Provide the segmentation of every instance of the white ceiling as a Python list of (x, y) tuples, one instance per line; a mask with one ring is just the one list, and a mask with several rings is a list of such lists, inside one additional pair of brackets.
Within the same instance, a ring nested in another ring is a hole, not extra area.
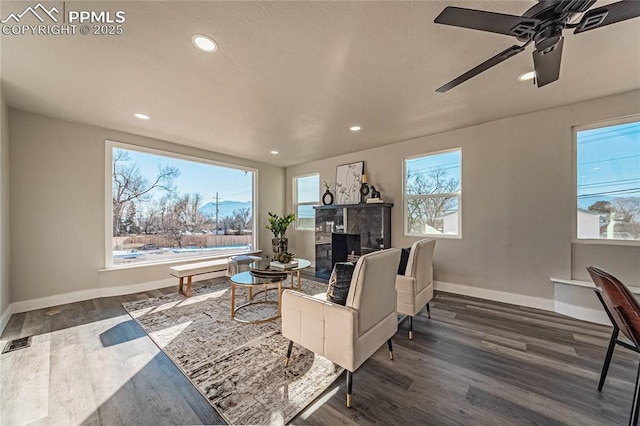
[[(566, 31), (560, 80), (541, 88), (515, 80), (517, 76), (532, 69), (531, 45), (526, 51), (442, 95), (435, 89), (518, 41), (507, 36), (433, 24), (433, 20), (445, 6), (452, 5), (520, 15), (536, 2), (530, 1), (315, 2), (195, 2), (116, 1), (110, 2), (65, 2), (66, 9), (125, 11), (124, 34), (116, 36), (77, 35), (71, 36), (1, 36), (1, 86), (10, 107), (63, 119), (106, 127), (283, 166), (307, 162), (524, 113), (640, 88), (640, 18), (577, 35)], [(190, 37), (198, 32), (212, 37), (220, 44), (217, 53), (205, 53), (194, 48)], [(2, 18), (38, 2), (3, 2), (0, 11)], [(148, 113), (152, 120), (142, 121), (132, 116), (136, 112)], [(364, 128), (360, 133), (351, 133), (348, 128), (356, 123)], [(276, 156), (268, 154), (273, 148), (281, 152)]]

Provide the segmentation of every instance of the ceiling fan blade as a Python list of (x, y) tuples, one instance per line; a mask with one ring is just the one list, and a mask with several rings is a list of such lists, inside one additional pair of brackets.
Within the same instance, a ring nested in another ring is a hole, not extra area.
[(555, 11), (557, 14), (570, 13), (580, 13), (584, 12), (590, 8), (597, 0), (561, 0), (557, 7), (556, 5)]
[(531, 33), (543, 21), (533, 18), (529, 18), (513, 15), (503, 14), (471, 9), (453, 7), (449, 6), (444, 9), (434, 20), (435, 23), (479, 30), (507, 35), (518, 36)]
[(492, 67), (521, 52), (525, 49), (525, 47), (514, 45), (475, 67), (448, 83), (437, 89), (436, 92), (443, 93), (470, 79)]
[(563, 43), (564, 38), (560, 38), (560, 39), (553, 49), (553, 50), (543, 53), (537, 50), (533, 51), (533, 56), (537, 87), (541, 87), (554, 81), (558, 80), (559, 76), (562, 55)]
[(614, 3), (587, 11), (574, 32), (576, 34), (605, 26), (640, 16), (640, 1), (634, 0), (625, 0)]

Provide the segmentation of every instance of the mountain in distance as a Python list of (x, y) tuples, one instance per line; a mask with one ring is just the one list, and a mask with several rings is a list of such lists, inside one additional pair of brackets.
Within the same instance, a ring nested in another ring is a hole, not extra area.
[[(252, 202), (250, 201), (245, 202), (233, 201), (222, 201), (218, 203), (218, 207), (219, 211), (218, 216), (221, 219), (228, 216), (232, 216), (234, 211), (238, 211), (243, 208), (252, 210)], [(209, 216), (215, 218), (216, 212), (216, 202), (210, 202), (200, 207), (199, 211), (204, 215)]]

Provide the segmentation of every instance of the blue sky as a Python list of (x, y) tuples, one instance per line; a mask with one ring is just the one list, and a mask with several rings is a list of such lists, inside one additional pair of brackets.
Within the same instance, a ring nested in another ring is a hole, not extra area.
[(176, 167), (181, 171), (180, 176), (175, 181), (179, 193), (199, 193), (203, 198), (203, 205), (209, 202), (215, 202), (216, 190), (220, 201), (252, 201), (253, 173), (231, 168), (227, 168), (198, 162), (166, 157), (156, 154), (139, 152), (131, 150), (124, 150), (129, 153), (130, 159), (129, 163), (136, 162), (143, 175), (150, 179), (157, 174), (159, 167), (171, 166)]
[(408, 172), (419, 172), (422, 174), (426, 174), (432, 169), (439, 167), (441, 167), (446, 171), (449, 178), (454, 177), (459, 179), (461, 175), (460, 173), (461, 155), (459, 150), (426, 156), (420, 158), (408, 159), (406, 162)]
[[(299, 177), (297, 180), (298, 202), (315, 202), (316, 204), (320, 204), (319, 200), (320, 196), (320, 184), (318, 175)], [(315, 213), (312, 206), (300, 206), (296, 213), (298, 217), (314, 217)]]
[(621, 197), (640, 197), (640, 122), (605, 127), (591, 130), (579, 131), (577, 135), (577, 161), (578, 203), (580, 207), (585, 208), (599, 200), (609, 201), (614, 198)]

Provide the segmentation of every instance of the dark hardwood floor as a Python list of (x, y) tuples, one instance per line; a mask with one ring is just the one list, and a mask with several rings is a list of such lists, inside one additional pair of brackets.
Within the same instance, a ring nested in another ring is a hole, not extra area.
[[(414, 318), (414, 340), (407, 340), (407, 323), (402, 323), (393, 341), (395, 360), (391, 361), (385, 345), (354, 373), (352, 409), (346, 409), (344, 375), (292, 422), (298, 424), (339, 424), (518, 425), (622, 425), (627, 424), (639, 355), (620, 347), (616, 348), (607, 381), (602, 392), (597, 392), (597, 384), (611, 329), (546, 312), (439, 292), (431, 303), (432, 319), (424, 312)], [(13, 315), (2, 336), (2, 341), (34, 335), (31, 348), (0, 355), (0, 424), (104, 424), (219, 424), (222, 420), (204, 398), (126, 313), (120, 303), (177, 291), (175, 286), (164, 289), (118, 297), (102, 298)]]

